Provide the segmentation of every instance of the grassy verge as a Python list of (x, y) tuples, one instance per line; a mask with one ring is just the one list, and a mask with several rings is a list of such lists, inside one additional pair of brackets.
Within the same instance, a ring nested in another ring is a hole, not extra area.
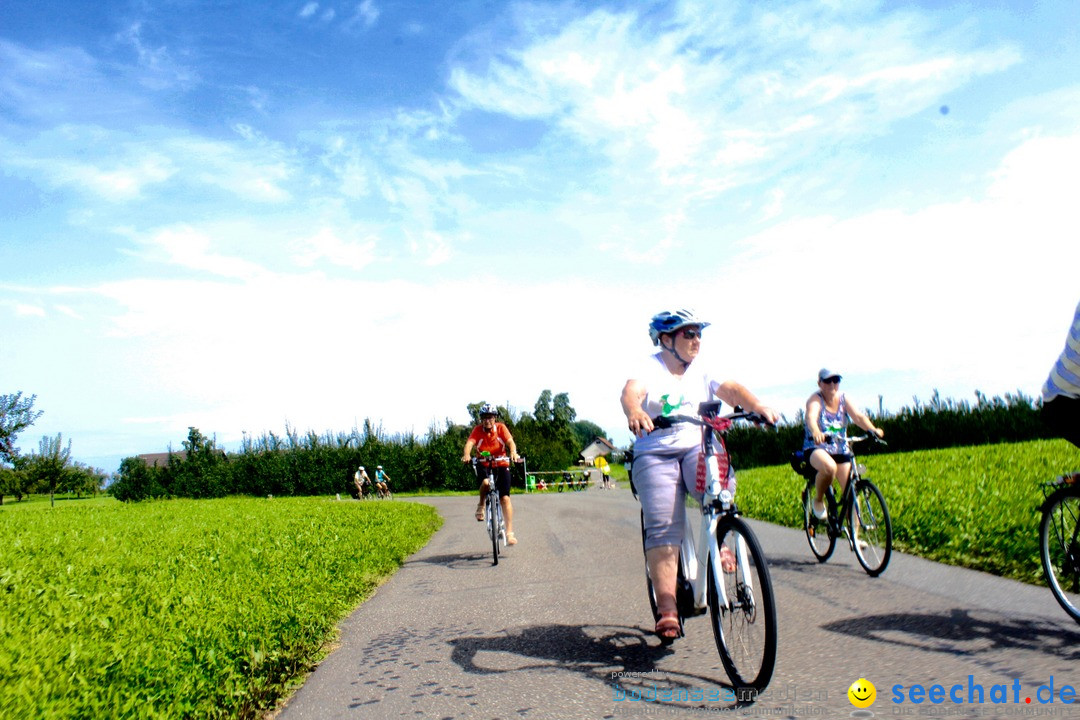
[[(889, 506), (897, 549), (941, 562), (980, 570), (1026, 582), (1042, 584), (1038, 542), (1039, 506), (1044, 498), (1039, 485), (1080, 466), (1080, 457), (1074, 447), (1062, 440), (1040, 441), (866, 456), (867, 476), (881, 489)], [(750, 517), (802, 529), (800, 493), (805, 483), (788, 465), (739, 471), (739, 506)]]
[(0, 687), (0, 717), (256, 717), (261, 709), (271, 706), (292, 680), (306, 672), (336, 631), (336, 624), (366, 597), (442, 524), (434, 509), (420, 504), (339, 502), (319, 498), (229, 499), (59, 506), (53, 511), (0, 513)]

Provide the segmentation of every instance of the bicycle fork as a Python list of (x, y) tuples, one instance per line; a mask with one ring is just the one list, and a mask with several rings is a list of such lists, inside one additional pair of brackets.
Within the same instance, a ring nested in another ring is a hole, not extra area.
[[(689, 584), (692, 594), (694, 614), (702, 614), (707, 611), (708, 567), (699, 562), (698, 548), (708, 548), (706, 558), (713, 569), (713, 580), (717, 597), (722, 608), (731, 608), (739, 598), (728, 598), (724, 580), (725, 573), (721, 559), (721, 547), (716, 534), (719, 516), (714, 509), (706, 509), (702, 513), (700, 526), (696, 538), (696, 546), (691, 538), (695, 537), (691, 528), (687, 527), (684, 537), (681, 555), (683, 559), (683, 573)], [(733, 550), (736, 560), (736, 570), (740, 579), (740, 586), (749, 593), (753, 592), (750, 568), (749, 551), (741, 534), (736, 534), (736, 542)]]

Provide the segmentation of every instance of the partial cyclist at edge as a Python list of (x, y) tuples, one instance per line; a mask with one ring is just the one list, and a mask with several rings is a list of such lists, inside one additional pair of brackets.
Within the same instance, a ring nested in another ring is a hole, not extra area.
[(1078, 303), (1066, 340), (1065, 347), (1052, 368), (1042, 390), (1042, 417), (1047, 426), (1057, 435), (1080, 447), (1080, 303)]
[(480, 410), (480, 424), (474, 427), (465, 444), (462, 459), (463, 463), (470, 463), (474, 447), (478, 453), (487, 452), (496, 460), (490, 465), (481, 465), (481, 481), (479, 500), (475, 515), (477, 520), (482, 522), (485, 518), (485, 504), (492, 477), (500, 494), (499, 498), (506, 524), (507, 537), (506, 542), (508, 546), (518, 544), (513, 529), (513, 509), (510, 497), (511, 476), (510, 471), (510, 462), (518, 462), (519, 458), (515, 442), (507, 426), (497, 420), (498, 412), (497, 408), (489, 404), (484, 404)]
[(818, 374), (818, 390), (807, 399), (805, 413), (805, 429), (803, 450), (809, 452), (809, 463), (817, 472), (815, 479), (815, 497), (813, 501), (813, 512), (819, 521), (827, 518), (827, 509), (824, 503), (824, 496), (834, 479), (840, 483), (840, 497), (843, 497), (850, 476), (853, 454), (847, 441), (847, 426), (852, 422), (880, 438), (885, 434), (839, 388), (843, 376), (823, 367)]
[(621, 404), (631, 432), (634, 436), (632, 472), (633, 482), (642, 503), (646, 561), (655, 590), (659, 618), (655, 627), (656, 634), (664, 641), (676, 639), (680, 631), (676, 600), (679, 549), (684, 529), (685, 497), (688, 493), (700, 502), (701, 498), (695, 487), (702, 432), (698, 426), (684, 423), (661, 429), (654, 428), (653, 417), (677, 414), (697, 414), (699, 403), (716, 399), (758, 414), (775, 424), (780, 414), (761, 403), (755, 395), (738, 382), (723, 379), (706, 357), (698, 361), (704, 329), (711, 325), (689, 308), (657, 313), (649, 322), (649, 336), (659, 351), (643, 360), (625, 385), (621, 395)]

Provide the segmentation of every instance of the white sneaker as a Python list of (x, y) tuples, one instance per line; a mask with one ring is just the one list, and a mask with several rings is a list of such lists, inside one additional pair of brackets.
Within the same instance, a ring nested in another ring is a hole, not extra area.
[(818, 503), (815, 499), (812, 502), (812, 512), (815, 518), (819, 520), (827, 520), (827, 509), (823, 503), (821, 505), (821, 510), (818, 509)]

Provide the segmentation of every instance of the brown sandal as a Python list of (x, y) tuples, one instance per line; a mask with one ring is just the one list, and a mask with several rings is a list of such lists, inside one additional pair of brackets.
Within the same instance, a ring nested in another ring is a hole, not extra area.
[(666, 644), (670, 643), (681, 636), (681, 628), (677, 612), (661, 613), (660, 619), (656, 623), (654, 631), (661, 641)]

